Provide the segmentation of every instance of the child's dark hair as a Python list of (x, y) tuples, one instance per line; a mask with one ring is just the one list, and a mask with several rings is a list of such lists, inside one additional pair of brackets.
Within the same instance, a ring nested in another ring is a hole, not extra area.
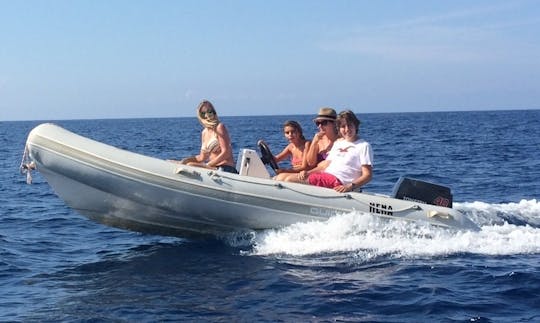
[(305, 139), (301, 125), (297, 122), (293, 120), (289, 120), (284, 123), (283, 128), (287, 127), (288, 126), (293, 127), (299, 134), (299, 135), (302, 140), (306, 140)]

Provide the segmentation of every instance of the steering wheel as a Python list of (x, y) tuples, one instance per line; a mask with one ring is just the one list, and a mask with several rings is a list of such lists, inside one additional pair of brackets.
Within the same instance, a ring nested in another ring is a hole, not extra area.
[(264, 164), (269, 164), (271, 168), (275, 171), (276, 171), (280, 168), (279, 167), (275, 158), (271, 152), (268, 146), (263, 140), (259, 140), (257, 144), (261, 153), (261, 159)]

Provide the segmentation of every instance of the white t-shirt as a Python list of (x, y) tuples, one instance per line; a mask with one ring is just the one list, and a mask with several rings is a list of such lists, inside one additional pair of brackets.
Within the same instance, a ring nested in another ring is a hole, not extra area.
[(370, 144), (363, 139), (359, 139), (355, 142), (351, 142), (341, 139), (335, 142), (327, 158), (330, 162), (329, 166), (325, 169), (325, 172), (333, 175), (341, 181), (343, 185), (346, 185), (362, 175), (362, 165), (373, 165), (373, 152)]

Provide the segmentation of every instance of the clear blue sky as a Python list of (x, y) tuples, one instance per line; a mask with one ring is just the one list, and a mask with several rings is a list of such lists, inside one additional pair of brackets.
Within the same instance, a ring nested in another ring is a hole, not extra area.
[(314, 114), (320, 106), (331, 106), (338, 110), (349, 108), (359, 112), (439, 111), (451, 110), (540, 109), (540, 0), (427, 1), (311, 1), (158, 1), (114, 0), (26, 1), (0, 0), (0, 120), (156, 117), (193, 116), (196, 105), (202, 99), (210, 99), (222, 115)]

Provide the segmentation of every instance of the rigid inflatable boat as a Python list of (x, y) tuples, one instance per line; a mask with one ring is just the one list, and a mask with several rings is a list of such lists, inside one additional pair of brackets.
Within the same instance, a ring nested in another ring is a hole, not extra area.
[(451, 208), (451, 193), (444, 187), (407, 178), (401, 179), (392, 196), (362, 192), (339, 193), (330, 189), (295, 183), (273, 181), (257, 150), (241, 149), (237, 162), (238, 174), (181, 165), (168, 161), (120, 149), (76, 134), (53, 124), (46, 123), (33, 128), (28, 137), (22, 171), (29, 171), (34, 168), (41, 173), (60, 198), (71, 208), (93, 220), (111, 226), (141, 232), (176, 236), (199, 235), (215, 235), (242, 230), (259, 230), (281, 228), (298, 222), (323, 221), (339, 213), (364, 212), (389, 220), (413, 221), (460, 230), (478, 230), (477, 226), (459, 211)]

